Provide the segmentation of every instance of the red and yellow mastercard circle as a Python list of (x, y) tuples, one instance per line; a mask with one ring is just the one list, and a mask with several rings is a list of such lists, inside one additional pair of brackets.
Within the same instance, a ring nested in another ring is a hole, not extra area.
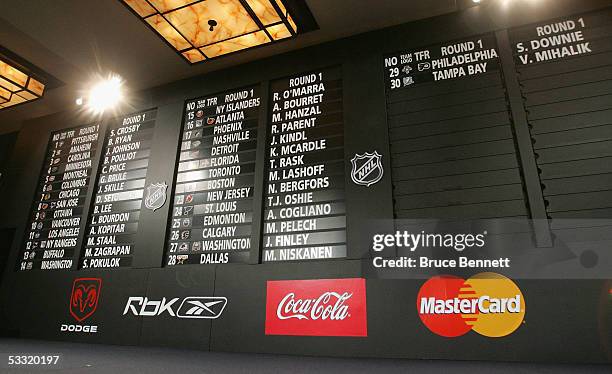
[(486, 272), (478, 274), (466, 280), (453, 276), (437, 276), (430, 279), (422, 285), (417, 298), (417, 311), (422, 321), (432, 332), (445, 337), (455, 337), (463, 335), (472, 330), (484, 336), (491, 337), (501, 337), (511, 334), (521, 325), (525, 314), (525, 302), (522, 293), (513, 281), (499, 274)]

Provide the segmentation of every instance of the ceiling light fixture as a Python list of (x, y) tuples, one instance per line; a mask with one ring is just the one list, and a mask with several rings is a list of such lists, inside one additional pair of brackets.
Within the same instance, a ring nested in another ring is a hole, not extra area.
[(44, 95), (45, 85), (35, 78), (24, 68), (19, 67), (0, 57), (0, 109), (9, 107), (38, 99)]
[(86, 108), (95, 114), (101, 114), (108, 110), (116, 107), (123, 99), (123, 81), (119, 76), (113, 75), (106, 79), (101, 80), (94, 84), (89, 91), (86, 100), (79, 98), (75, 101), (78, 106), (84, 104)]
[(190, 63), (196, 63), (231, 53), (293, 37), (298, 33), (298, 27), (282, 0), (120, 0), (125, 4), (163, 38), (170, 45)]

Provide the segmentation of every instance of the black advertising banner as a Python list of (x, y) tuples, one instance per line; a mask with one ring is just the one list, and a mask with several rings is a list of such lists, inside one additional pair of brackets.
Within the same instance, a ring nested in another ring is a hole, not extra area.
[(77, 244), (82, 225), (82, 217), (92, 169), (92, 160), (98, 147), (99, 133), (99, 124), (94, 124), (76, 128), (58, 131), (51, 134), (46, 155), (28, 225), (21, 255), (18, 260), (18, 270), (40, 269), (44, 270), (59, 269), (72, 269)]
[(114, 268), (131, 266), (133, 254), (136, 246), (135, 240), (143, 201), (151, 144), (155, 128), (156, 110), (154, 109), (115, 119), (109, 127), (102, 152), (96, 186), (93, 197), (90, 218), (86, 232), (80, 266), (84, 268)]
[(263, 262), (310, 260), (346, 257), (346, 231), (344, 179), (344, 129), (342, 113), (342, 81), (340, 68), (330, 68), (289, 78), (277, 80), (271, 83), (270, 115), (266, 149), (266, 159), (263, 237)]
[(180, 152), (167, 245), (166, 266), (194, 264), (213, 264), (239, 262), (247, 262), (250, 257), (253, 214), (253, 198), (255, 165), (257, 144), (257, 129), (261, 100), (258, 86), (254, 86), (187, 101), (181, 140)]

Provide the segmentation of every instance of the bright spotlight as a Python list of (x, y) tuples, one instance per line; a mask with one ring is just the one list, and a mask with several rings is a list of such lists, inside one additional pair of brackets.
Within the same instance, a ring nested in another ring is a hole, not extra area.
[(477, 4), (481, 2), (481, 0), (472, 0), (472, 2)]
[(96, 114), (100, 114), (116, 106), (123, 98), (122, 87), (123, 83), (120, 77), (116, 76), (112, 76), (95, 84), (90, 90), (87, 100), (87, 107)]

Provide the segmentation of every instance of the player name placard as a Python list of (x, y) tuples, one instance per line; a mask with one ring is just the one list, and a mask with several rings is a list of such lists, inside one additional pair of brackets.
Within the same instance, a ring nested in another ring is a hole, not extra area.
[(26, 236), (18, 264), (18, 270), (40, 269), (44, 270), (59, 269), (72, 269), (79, 235), (81, 231), (85, 201), (92, 169), (92, 162), (98, 145), (99, 135), (99, 124), (85, 126), (51, 133), (46, 156), (28, 226), (25, 234)]
[(267, 137), (264, 210), (263, 262), (311, 260), (346, 257), (346, 230), (344, 182), (344, 136), (341, 69), (332, 68), (271, 82), (271, 115)]
[(607, 10), (600, 12), (573, 16), (544, 23), (516, 28), (509, 31), (510, 38), (514, 49), (515, 64), (520, 67), (553, 61), (564, 60), (579, 56), (600, 53), (610, 49), (609, 37), (612, 33), (612, 10)]
[(497, 48), (494, 34), (488, 34), (467, 39), (455, 41), (398, 53), (385, 57), (384, 62), (385, 67), (386, 89), (390, 91), (412, 86), (419, 83), (447, 81), (465, 77), (475, 76), (499, 69)]
[(93, 197), (90, 218), (85, 234), (81, 263), (81, 268), (114, 268), (131, 266), (135, 245), (135, 241), (142, 204), (149, 161), (151, 143), (155, 128), (156, 109), (117, 118), (108, 128), (98, 171), (98, 177)]
[(194, 264), (217, 264), (235, 262), (246, 262), (250, 259), (253, 212), (254, 178), (257, 144), (257, 128), (261, 102), (258, 85), (188, 101), (181, 136), (181, 147), (175, 186), (167, 244), (166, 266)]

